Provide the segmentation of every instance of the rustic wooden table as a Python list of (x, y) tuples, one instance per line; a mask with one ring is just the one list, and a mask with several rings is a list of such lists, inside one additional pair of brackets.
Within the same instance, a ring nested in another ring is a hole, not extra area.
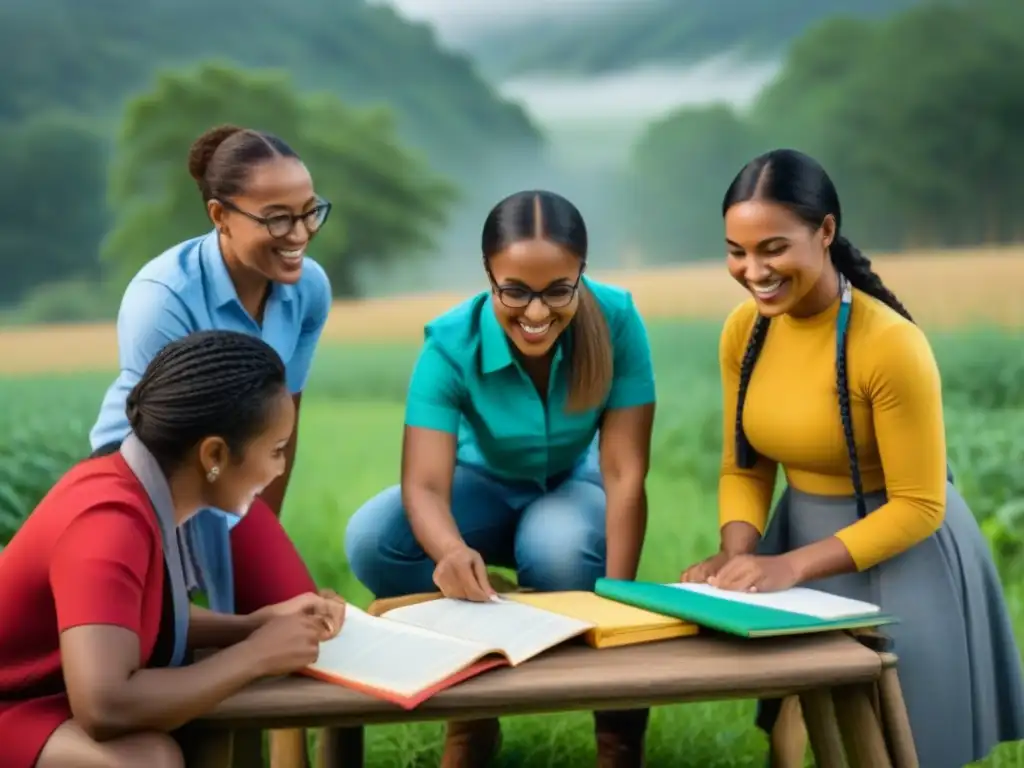
[(231, 749), (235, 734), (251, 734), (264, 729), (333, 728), (333, 736), (323, 743), (319, 761), (324, 768), (363, 766), (363, 725), (432, 720), (451, 720), (575, 710), (616, 709), (699, 701), (799, 696), (816, 764), (822, 768), (844, 768), (844, 753), (852, 768), (918, 768), (895, 668), (895, 657), (874, 651), (845, 632), (816, 635), (752, 640), (704, 635), (624, 647), (597, 650), (581, 645), (561, 646), (518, 667), (495, 669), (438, 694), (412, 711), (330, 684), (300, 677), (264, 680), (232, 697), (194, 725), (198, 750), (196, 768), (227, 768), (244, 760)]

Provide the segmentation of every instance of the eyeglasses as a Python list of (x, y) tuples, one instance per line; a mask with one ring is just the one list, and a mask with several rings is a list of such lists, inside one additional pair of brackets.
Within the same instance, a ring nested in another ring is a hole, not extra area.
[(229, 200), (220, 200), (221, 204), (226, 208), (242, 215), (266, 227), (269, 234), (275, 238), (283, 238), (290, 234), (298, 221), (302, 221), (308, 233), (312, 235), (318, 232), (327, 219), (332, 207), (332, 203), (320, 200), (315, 207), (304, 213), (297, 215), (287, 213), (275, 214), (268, 217), (262, 217), (243, 210)]
[(535, 291), (525, 286), (516, 285), (506, 286), (499, 286), (488, 269), (488, 274), (499, 299), (504, 306), (514, 309), (520, 309), (528, 307), (535, 298), (539, 298), (545, 305), (552, 309), (559, 309), (567, 306), (571, 303), (577, 292), (582, 273), (577, 277), (576, 282), (571, 285), (561, 284), (550, 286), (542, 291)]

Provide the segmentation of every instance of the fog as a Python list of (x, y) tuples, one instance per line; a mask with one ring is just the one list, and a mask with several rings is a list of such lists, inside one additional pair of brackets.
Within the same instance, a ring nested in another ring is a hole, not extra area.
[[(388, 279), (391, 290), (407, 285), (410, 289), (459, 288), (479, 283), (478, 228), (492, 205), (503, 195), (525, 188), (548, 188), (566, 195), (579, 206), (588, 222), (592, 246), (591, 260), (596, 266), (621, 267), (631, 248), (623, 228), (621, 173), (626, 167), (633, 144), (649, 123), (681, 107), (725, 103), (744, 110), (779, 70), (779, 61), (751, 62), (726, 54), (690, 65), (669, 64), (589, 76), (526, 75), (493, 84), (507, 98), (522, 105), (547, 138), (549, 150), (543, 164), (513, 164), (497, 170), (466, 195), (442, 237), (442, 255), (393, 272)], [(586, 15), (645, 0), (519, 0), (515, 3), (497, 4), (480, 0), (389, 0), (403, 14), (434, 25), (441, 39), (453, 47), (472, 47), (473, 37), (512, 23), (527, 23), (544, 17)]]
[(574, 166), (619, 166), (626, 160), (631, 146), (646, 125), (681, 107), (723, 102), (740, 109), (748, 107), (762, 89), (778, 72), (780, 62), (746, 62), (726, 54), (689, 66), (655, 66), (591, 77), (526, 76), (505, 81), (498, 86), (503, 95), (522, 104), (550, 138), (554, 149), (553, 161)]
[(456, 47), (472, 42), (474, 37), (484, 33), (544, 19), (570, 19), (576, 17), (592, 17), (609, 9), (617, 9), (628, 4), (633, 6), (650, 0), (513, 0), (509, 2), (497, 2), (493, 0), (374, 0), (391, 5), (407, 18), (428, 22), (434, 27), (442, 41)]

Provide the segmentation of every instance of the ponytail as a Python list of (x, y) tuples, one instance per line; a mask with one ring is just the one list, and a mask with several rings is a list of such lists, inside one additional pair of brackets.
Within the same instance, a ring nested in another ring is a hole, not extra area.
[(600, 407), (610, 390), (612, 380), (614, 355), (608, 326), (603, 312), (587, 286), (581, 281), (578, 288), (578, 307), (572, 323), (573, 332), (572, 339), (571, 381), (566, 406), (566, 411), (578, 413)]

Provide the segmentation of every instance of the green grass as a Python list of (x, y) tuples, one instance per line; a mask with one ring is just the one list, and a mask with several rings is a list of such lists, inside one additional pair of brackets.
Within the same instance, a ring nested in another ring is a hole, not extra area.
[[(366, 346), (324, 347), (318, 355), (302, 409), (299, 453), (283, 519), (319, 582), (336, 589), (357, 605), (366, 606), (371, 596), (352, 576), (344, 559), (343, 536), (347, 519), (367, 499), (398, 480), (403, 400), (408, 374), (416, 354), (414, 346)], [(1024, 461), (1024, 364), (1019, 335), (980, 329), (969, 333), (937, 335), (932, 339), (943, 373), (949, 453), (958, 484), (990, 538), (1002, 574), (1019, 641), (1024, 638)], [(649, 489), (650, 526), (641, 566), (642, 579), (674, 580), (682, 568), (716, 548), (716, 485), (721, 435), (716, 326), (708, 324), (653, 324), (650, 330), (657, 371), (659, 401)], [(0, 536), (1, 545), (69, 464), (88, 452), (87, 435), (109, 377), (72, 376), (0, 380)], [(766, 740), (752, 725), (752, 701), (660, 707), (654, 710), (649, 736), (650, 768), (763, 766)], [(573, 768), (593, 765), (592, 721), (587, 713), (507, 718), (500, 766)], [(443, 723), (404, 726), (376, 726), (368, 729), (368, 765), (382, 768), (437, 766), (442, 742)], [(1024, 765), (1024, 748), (1007, 744), (982, 765), (1004, 768)]]

